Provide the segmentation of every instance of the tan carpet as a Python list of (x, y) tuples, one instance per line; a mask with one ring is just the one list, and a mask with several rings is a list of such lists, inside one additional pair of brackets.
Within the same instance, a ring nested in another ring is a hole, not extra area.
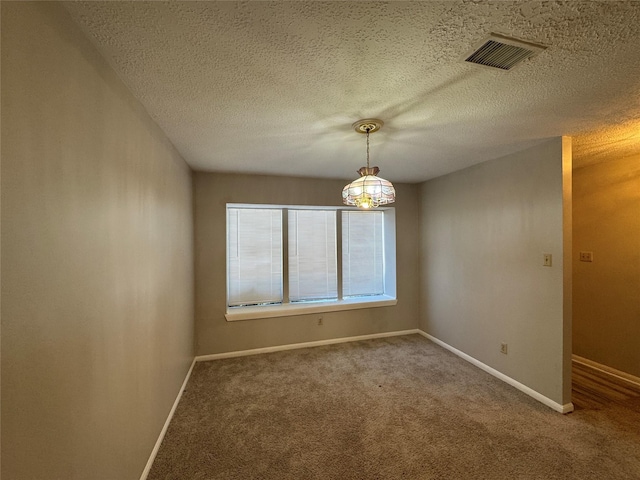
[(148, 478), (152, 480), (167, 479), (586, 479), (640, 479), (640, 404), (636, 401), (595, 410), (582, 409), (566, 416), (553, 411), (420, 336), (412, 335), (197, 363)]

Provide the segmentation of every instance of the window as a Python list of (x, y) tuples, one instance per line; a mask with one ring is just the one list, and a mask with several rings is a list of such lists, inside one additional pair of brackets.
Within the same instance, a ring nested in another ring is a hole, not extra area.
[(342, 231), (343, 293), (345, 297), (353, 296), (384, 295), (383, 217), (385, 213), (377, 211), (346, 211), (342, 213)]
[(368, 211), (346, 208), (227, 204), (227, 321), (293, 315), (395, 304), (395, 212), (393, 208), (384, 208)]
[(248, 304), (255, 305), (278, 303), (282, 302), (282, 215), (280, 210), (274, 209), (228, 209), (228, 306), (235, 306)]
[(297, 302), (325, 300), (337, 300), (338, 296), (337, 283), (337, 269), (336, 212), (319, 210), (293, 210), (288, 210), (289, 272), (289, 302)]

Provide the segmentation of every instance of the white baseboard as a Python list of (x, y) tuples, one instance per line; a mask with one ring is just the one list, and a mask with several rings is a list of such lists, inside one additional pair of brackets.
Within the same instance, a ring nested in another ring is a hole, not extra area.
[(486, 372), (512, 386), (535, 399), (554, 410), (563, 414), (572, 412), (574, 409), (573, 403), (570, 403), (562, 405), (554, 401), (534, 390), (476, 359), (461, 351), (430, 335), (420, 329), (418, 333), (422, 335), (433, 342), (446, 349)]
[(253, 355), (282, 351), (312, 347), (365, 340), (388, 337), (415, 334), (419, 333), (418, 329), (398, 331), (349, 337), (337, 338), (293, 344), (289, 344), (283, 345), (246, 350), (196, 356), (194, 360), (198, 362)]
[(622, 382), (628, 384), (632, 387), (636, 388), (640, 387), (640, 378), (622, 371), (613, 368), (588, 359), (574, 354), (572, 357), (572, 362), (582, 365), (597, 371), (607, 376), (614, 377), (614, 381), (617, 380), (616, 384)]
[(160, 447), (168, 428), (177, 407), (188, 382), (196, 361), (194, 358), (189, 369), (182, 385), (162, 429), (140, 478), (140, 480), (146, 480)]

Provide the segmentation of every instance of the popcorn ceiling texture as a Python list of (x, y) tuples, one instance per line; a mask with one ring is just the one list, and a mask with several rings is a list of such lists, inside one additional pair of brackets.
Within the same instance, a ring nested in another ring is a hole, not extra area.
[[(371, 137), (372, 164), (379, 165), (383, 176), (393, 181), (418, 182), (529, 147), (551, 136), (575, 136), (574, 155), (577, 161), (592, 162), (640, 152), (640, 1), (540, 2), (505, 1), (495, 2), (458, 0), (438, 2), (68, 2), (65, 6), (194, 169), (261, 173), (350, 179), (365, 160), (364, 138), (351, 130), (351, 123), (363, 117), (380, 117), (386, 125)], [(493, 31), (549, 46), (544, 52), (507, 73), (463, 63), (462, 59)]]

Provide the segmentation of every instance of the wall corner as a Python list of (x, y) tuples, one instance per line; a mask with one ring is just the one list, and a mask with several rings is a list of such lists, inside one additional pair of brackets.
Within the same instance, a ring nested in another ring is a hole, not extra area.
[(562, 348), (563, 352), (562, 359), (562, 404), (571, 404), (572, 384), (571, 362), (572, 354), (572, 320), (573, 316), (572, 301), (573, 266), (573, 243), (572, 192), (572, 172), (573, 168), (572, 151), (572, 138), (568, 136), (562, 136), (562, 187), (563, 209), (563, 311)]

